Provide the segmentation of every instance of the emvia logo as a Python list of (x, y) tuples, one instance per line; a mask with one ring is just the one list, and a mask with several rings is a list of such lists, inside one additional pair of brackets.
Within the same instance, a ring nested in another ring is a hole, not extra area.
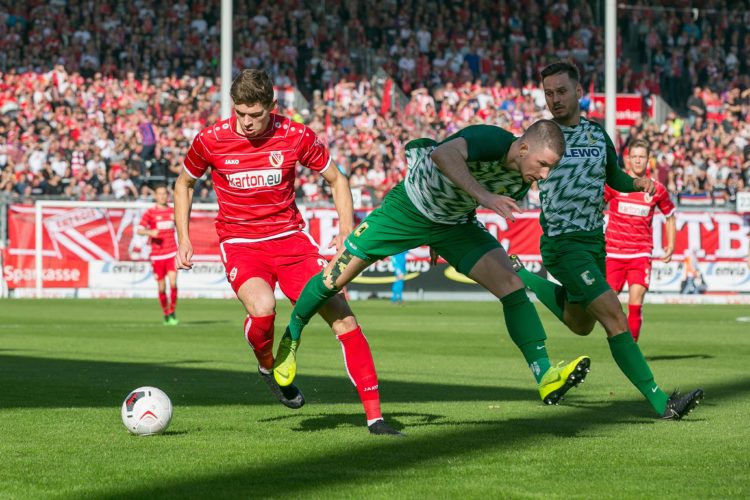
[(271, 187), (279, 185), (282, 180), (282, 173), (278, 170), (265, 169), (261, 170), (247, 171), (229, 174), (226, 178), (230, 186), (239, 189), (250, 189), (262, 187)]
[(567, 158), (600, 158), (602, 154), (601, 148), (595, 147), (571, 147), (566, 150), (564, 157)]

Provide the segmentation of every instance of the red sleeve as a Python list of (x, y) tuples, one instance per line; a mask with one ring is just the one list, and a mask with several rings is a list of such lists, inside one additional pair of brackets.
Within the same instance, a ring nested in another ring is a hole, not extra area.
[(154, 224), (153, 223), (152, 211), (150, 209), (146, 211), (145, 211), (141, 218), (139, 223), (138, 226), (147, 229), (152, 229)]
[(663, 214), (667, 217), (674, 215), (675, 210), (675, 206), (671, 200), (669, 194), (667, 190), (662, 184), (657, 184), (657, 198), (656, 205)]
[(184, 160), (184, 167), (190, 176), (197, 179), (203, 176), (206, 171), (211, 164), (210, 159), (210, 154), (204, 140), (208, 134), (205, 129), (199, 133), (194, 139), (188, 152)]
[(604, 199), (605, 203), (610, 201), (617, 196), (618, 192), (610, 187), (609, 185), (605, 184)]
[(297, 147), (297, 156), (301, 164), (309, 169), (321, 172), (328, 166), (330, 159), (329, 152), (323, 144), (311, 129), (306, 127), (301, 140)]

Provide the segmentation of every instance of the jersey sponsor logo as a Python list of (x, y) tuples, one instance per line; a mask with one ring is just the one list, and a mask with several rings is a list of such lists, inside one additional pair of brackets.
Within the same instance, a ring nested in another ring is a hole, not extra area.
[(633, 203), (623, 202), (619, 202), (618, 205), (617, 212), (621, 214), (640, 217), (648, 217), (650, 211), (650, 207), (644, 205)]
[(593, 285), (595, 282), (595, 278), (591, 276), (590, 272), (591, 271), (587, 270), (580, 274), (581, 278), (586, 285), (589, 286)]
[(265, 169), (263, 170), (257, 170), (240, 172), (228, 174), (226, 178), (230, 186), (239, 189), (250, 189), (262, 187), (272, 187), (281, 184), (282, 180), (282, 175), (280, 171), (276, 170)]
[(282, 152), (278, 151), (272, 151), (269, 155), (269, 162), (272, 167), (276, 168), (280, 168), (284, 160), (284, 156)]
[(155, 225), (157, 230), (168, 230), (174, 228), (174, 221), (170, 220), (166, 220), (162, 221), (158, 221)]
[(571, 147), (566, 150), (564, 157), (567, 158), (600, 158), (602, 154), (601, 148), (595, 147)]
[(225, 159), (224, 164), (227, 165), (237, 165), (240, 163), (239, 159)]

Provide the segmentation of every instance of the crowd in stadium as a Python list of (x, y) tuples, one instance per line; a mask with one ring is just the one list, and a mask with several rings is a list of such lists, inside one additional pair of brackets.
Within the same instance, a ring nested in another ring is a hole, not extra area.
[[(539, 68), (557, 58), (570, 58), (582, 68), (586, 106), (591, 91), (603, 88), (602, 13), (583, 1), (530, 2), (369, 2), (350, 0), (311, 4), (288, 0), (280, 2), (235, 2), (235, 68), (262, 67), (274, 76), (279, 92), (279, 112), (310, 125), (327, 143), (338, 169), (347, 174), (361, 204), (375, 204), (404, 174), (403, 146), (409, 139), (424, 136), (443, 137), (471, 123), (492, 123), (518, 134), (538, 118), (548, 117), (538, 77)], [(0, 9), (0, 192), (21, 201), (44, 195), (80, 200), (150, 199), (153, 184), (176, 177), (190, 142), (201, 128), (219, 118), (219, 2), (180, 0), (176, 3), (52, 1), (22, 2)], [(750, 184), (750, 11), (725, 7), (703, 10), (651, 9), (640, 5), (619, 9), (618, 91), (641, 93), (645, 99), (659, 93), (675, 110), (663, 124), (645, 118), (621, 137), (621, 149), (635, 138), (646, 138), (652, 146), (654, 172), (677, 199), (699, 198), (721, 206)], [(300, 175), (298, 195), (309, 203), (324, 202), (328, 197), (318, 173)], [(196, 194), (202, 201), (214, 201), (210, 180), (201, 181)], [(308, 101), (295, 100), (291, 89), (297, 87)]]

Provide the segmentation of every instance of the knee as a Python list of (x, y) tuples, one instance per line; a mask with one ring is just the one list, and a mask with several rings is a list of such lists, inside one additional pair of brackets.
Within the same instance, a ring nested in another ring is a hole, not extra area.
[(568, 317), (565, 322), (569, 329), (574, 333), (581, 336), (587, 336), (592, 332), (595, 325), (595, 321), (593, 318), (589, 320), (588, 318), (576, 318)]
[(253, 317), (261, 317), (275, 315), (275, 298), (262, 297), (245, 304), (247, 312)]

